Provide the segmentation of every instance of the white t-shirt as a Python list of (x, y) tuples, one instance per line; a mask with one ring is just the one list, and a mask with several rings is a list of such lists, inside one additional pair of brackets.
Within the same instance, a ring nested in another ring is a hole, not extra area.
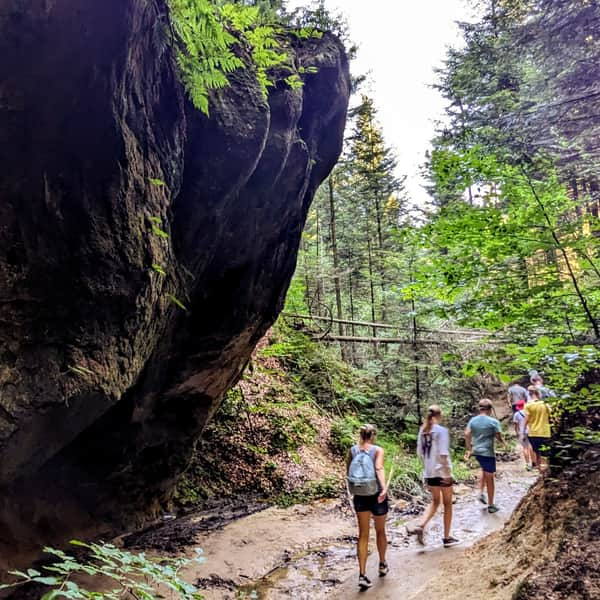
[(446, 477), (440, 456), (448, 456), (447, 463), (451, 470), (450, 447), (450, 438), (448, 429), (434, 423), (429, 434), (423, 434), (423, 427), (419, 431), (417, 443), (417, 454), (421, 457), (424, 466), (423, 475), (426, 478)]
[(524, 410), (519, 410), (514, 413), (513, 418), (513, 423), (517, 423), (518, 425), (518, 429), (521, 436), (525, 435), (527, 432), (525, 430), (524, 426), (525, 414)]

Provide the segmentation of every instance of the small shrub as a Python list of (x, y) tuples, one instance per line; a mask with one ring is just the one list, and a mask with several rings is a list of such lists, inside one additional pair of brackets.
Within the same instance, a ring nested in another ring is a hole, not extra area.
[(357, 442), (357, 434), (361, 425), (357, 417), (353, 416), (345, 416), (345, 417), (335, 420), (331, 428), (331, 432), (329, 442), (331, 449), (340, 456), (346, 456), (351, 446)]

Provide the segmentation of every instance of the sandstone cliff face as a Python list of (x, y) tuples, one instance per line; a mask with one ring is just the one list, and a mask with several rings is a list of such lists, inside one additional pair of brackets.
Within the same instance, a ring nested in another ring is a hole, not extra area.
[(33, 549), (40, 543), (58, 543), (72, 534), (122, 526), (166, 499), (196, 440), (227, 389), (237, 380), (254, 346), (279, 313), (295, 264), (301, 231), (313, 193), (334, 165), (340, 153), (349, 93), (348, 65), (341, 45), (331, 36), (296, 43), (296, 65), (317, 67), (299, 91), (278, 83), (265, 102), (250, 72), (236, 73), (231, 87), (212, 97), (210, 119), (199, 113), (186, 100), (174, 70), (170, 49), (160, 40), (165, 8), (163, 0), (3, 0), (0, 10), (0, 403), (0, 566), (11, 562), (15, 546)]

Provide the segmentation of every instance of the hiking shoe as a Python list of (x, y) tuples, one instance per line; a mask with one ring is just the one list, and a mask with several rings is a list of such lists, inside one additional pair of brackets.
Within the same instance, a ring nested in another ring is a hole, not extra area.
[(487, 504), (487, 499), (484, 493), (481, 493), (479, 496), (479, 501), (484, 504)]
[(407, 528), (408, 534), (411, 535), (415, 535), (419, 544), (424, 546), (425, 545), (424, 536), (424, 530), (422, 526), (417, 526), (413, 528)]
[(378, 572), (380, 577), (384, 577), (389, 572), (389, 568), (387, 562), (388, 561), (384, 561), (379, 563), (379, 565)]
[(365, 575), (360, 575), (359, 578), (358, 584), (360, 591), (364, 591), (368, 589), (372, 586), (372, 583), (369, 578)]
[(450, 538), (443, 538), (443, 544), (444, 548), (446, 548), (458, 545), (462, 543), (462, 541), (458, 539), (453, 537), (448, 537)]
[(500, 509), (496, 505), (492, 504), (488, 506), (488, 513), (495, 513), (499, 511)]

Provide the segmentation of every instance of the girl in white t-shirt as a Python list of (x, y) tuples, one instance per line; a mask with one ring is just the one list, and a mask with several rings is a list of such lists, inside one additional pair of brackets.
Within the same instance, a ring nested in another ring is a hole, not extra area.
[(428, 408), (425, 424), (419, 430), (417, 445), (417, 453), (423, 463), (423, 474), (425, 481), (432, 496), (432, 501), (427, 508), (419, 525), (408, 532), (415, 535), (419, 543), (424, 545), (424, 531), (426, 526), (435, 514), (441, 502), (444, 507), (444, 532), (443, 543), (444, 547), (449, 547), (459, 544), (461, 541), (451, 536), (453, 487), (454, 482), (450, 454), (450, 439), (448, 429), (440, 425), (442, 418), (441, 408), (437, 405), (433, 405)]

